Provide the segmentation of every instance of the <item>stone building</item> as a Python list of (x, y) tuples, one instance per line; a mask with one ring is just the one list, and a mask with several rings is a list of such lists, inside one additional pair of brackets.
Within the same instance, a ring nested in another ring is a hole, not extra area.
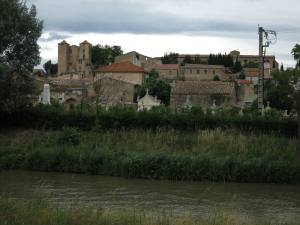
[(121, 80), (116, 79), (109, 77), (103, 77), (105, 78), (98, 79), (94, 84), (95, 89), (96, 97), (95, 103), (104, 107), (107, 108), (114, 106), (132, 106), (136, 107), (134, 102), (136, 97), (135, 95), (137, 86), (133, 83), (128, 82)]
[(255, 88), (253, 82), (248, 80), (237, 80), (237, 102), (238, 106), (242, 107), (246, 107), (251, 106), (251, 105), (257, 98), (257, 96)]
[(217, 106), (223, 107), (232, 106), (236, 105), (236, 94), (235, 83), (231, 82), (211, 81), (175, 81), (172, 83), (170, 105), (171, 109), (176, 109), (184, 107), (187, 105), (192, 106), (202, 107), (204, 109), (210, 108), (214, 101)]
[(159, 74), (160, 78), (167, 80), (178, 80), (180, 77), (180, 68), (178, 64), (156, 64), (153, 69), (156, 70)]
[(129, 62), (118, 62), (120, 63), (115, 63), (107, 66), (101, 67), (95, 70), (95, 81), (107, 77), (107, 78), (111, 78), (115, 80), (119, 80), (134, 84), (135, 85), (141, 85), (143, 82), (147, 73), (144, 69), (133, 64)]
[[(245, 79), (250, 81), (253, 82), (254, 85), (257, 85), (258, 83), (259, 69), (257, 68), (244, 68), (243, 70), (245, 75)], [(271, 69), (266, 65), (265, 64), (264, 75), (264, 79), (269, 80), (267, 79), (272, 79), (271, 73)]]
[(181, 67), (181, 77), (188, 81), (189, 80), (193, 80), (198, 81), (196, 80), (209, 81), (213, 81), (215, 77), (217, 77), (221, 80), (225, 80), (225, 68), (224, 66), (216, 65), (193, 64), (185, 64), (185, 65)]
[(115, 57), (115, 63), (124, 62), (128, 62), (140, 67), (141, 67), (148, 72), (152, 70), (156, 64), (161, 64), (161, 60), (149, 57), (141, 54), (135, 51), (133, 51), (122, 55)]
[[(234, 50), (229, 53), (233, 58), (234, 62), (238, 60), (243, 66), (249, 63), (250, 62), (254, 63), (258, 63), (259, 61), (259, 56), (257, 55), (244, 55), (240, 54), (240, 52), (236, 50)], [(209, 58), (209, 54), (179, 54), (177, 60), (178, 60), (178, 64), (182, 64), (186, 56), (190, 56), (192, 60), (196, 60), (194, 59), (200, 60), (203, 64), (207, 64)], [(276, 60), (275, 56), (266, 56), (265, 59), (266, 64), (268, 64), (268, 66), (271, 70), (277, 70), (279, 67), (279, 65), (277, 61)], [(160, 57), (155, 58), (161, 60), (161, 57)]]
[(78, 46), (74, 45), (70, 46), (65, 40), (58, 44), (58, 75), (73, 74), (77, 74), (83, 78), (87, 78), (92, 79), (93, 75), (92, 70), (91, 52), (92, 46), (89, 42), (85, 41), (79, 44), (81, 45)]

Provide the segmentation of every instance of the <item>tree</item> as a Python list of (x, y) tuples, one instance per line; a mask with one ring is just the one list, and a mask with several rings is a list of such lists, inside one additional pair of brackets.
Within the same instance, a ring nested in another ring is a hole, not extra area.
[(103, 46), (99, 44), (92, 47), (92, 63), (95, 68), (100, 66), (107, 65), (111, 63), (114, 63), (115, 57), (116, 57), (123, 54), (123, 51), (120, 46), (111, 46), (107, 45)]
[(52, 75), (57, 74), (58, 70), (58, 64), (52, 64), (51, 60), (50, 60), (43, 64), (44, 70), (45, 70), (47, 75)]
[(172, 53), (172, 52), (168, 54), (166, 52), (165, 55), (162, 57), (161, 62), (162, 60), (162, 64), (178, 64), (178, 58), (179, 54), (177, 53)]
[(194, 64), (194, 61), (190, 55), (186, 55), (184, 58), (183, 62), (183, 66), (185, 64)]
[(240, 62), (238, 61), (237, 60), (234, 64), (234, 66), (232, 68), (232, 72), (235, 73), (241, 72), (243, 68)]
[(220, 79), (218, 75), (216, 75), (213, 77), (213, 81), (220, 81)]
[(157, 98), (161, 100), (165, 105), (168, 105), (170, 101), (170, 97), (171, 87), (169, 83), (165, 81), (158, 79), (159, 77), (159, 75), (157, 71), (153, 70), (149, 73), (149, 76), (145, 81), (142, 86), (140, 86), (137, 90), (137, 95), (141, 97), (143, 97), (146, 93), (147, 88), (149, 90), (149, 94), (152, 95), (157, 96)]
[(19, 0), (0, 0), (0, 63), (0, 110), (15, 110), (29, 105), (31, 101), (30, 97), (33, 93), (34, 89), (32, 72), (34, 66), (40, 62), (39, 51), (39, 47), (37, 43), (38, 38), (41, 36), (43, 24), (37, 17), (36, 7), (33, 5), (28, 9), (26, 2)]
[(291, 52), (295, 60), (297, 61), (296, 68), (298, 68), (299, 72), (300, 70), (300, 45), (298, 44), (296, 44), (292, 50)]

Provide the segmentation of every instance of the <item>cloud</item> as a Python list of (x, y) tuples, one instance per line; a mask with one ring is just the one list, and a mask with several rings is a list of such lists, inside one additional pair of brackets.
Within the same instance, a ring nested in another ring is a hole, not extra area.
[(72, 36), (68, 34), (64, 34), (55, 32), (51, 31), (53, 32), (50, 32), (43, 34), (43, 36), (38, 40), (42, 42), (47, 42), (59, 40), (66, 39), (71, 37)]

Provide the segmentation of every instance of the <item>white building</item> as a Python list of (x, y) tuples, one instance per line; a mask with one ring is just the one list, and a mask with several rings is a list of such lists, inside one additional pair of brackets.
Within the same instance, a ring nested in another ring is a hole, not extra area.
[(139, 98), (138, 99), (138, 111), (149, 110), (153, 107), (158, 106), (162, 105), (161, 104), (161, 101), (159, 99), (158, 100), (156, 96), (154, 97), (150, 95), (149, 96), (149, 92), (147, 89), (145, 97)]

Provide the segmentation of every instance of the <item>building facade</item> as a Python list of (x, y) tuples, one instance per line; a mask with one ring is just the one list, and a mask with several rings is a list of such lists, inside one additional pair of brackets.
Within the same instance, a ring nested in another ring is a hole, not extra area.
[(217, 65), (213, 65), (193, 64), (185, 64), (185, 65), (181, 67), (181, 71), (180, 75), (185, 79), (183, 80), (191, 81), (195, 81), (199, 80), (206, 81), (213, 81), (214, 79), (223, 80), (225, 79), (225, 67), (223, 66)]
[(76, 74), (80, 76), (82, 78), (88, 78), (92, 79), (93, 75), (92, 70), (92, 55), (91, 57), (92, 46), (89, 42), (85, 41), (81, 43), (80, 44), (79, 46), (73, 45), (71, 46), (65, 40), (58, 44), (58, 74), (59, 76), (69, 74)]
[(219, 107), (236, 106), (236, 91), (234, 82), (209, 81), (174, 81), (172, 84), (171, 92), (170, 107), (175, 110), (176, 109), (185, 107), (187, 105), (191, 106), (200, 107), (204, 109), (210, 108), (214, 102)]

